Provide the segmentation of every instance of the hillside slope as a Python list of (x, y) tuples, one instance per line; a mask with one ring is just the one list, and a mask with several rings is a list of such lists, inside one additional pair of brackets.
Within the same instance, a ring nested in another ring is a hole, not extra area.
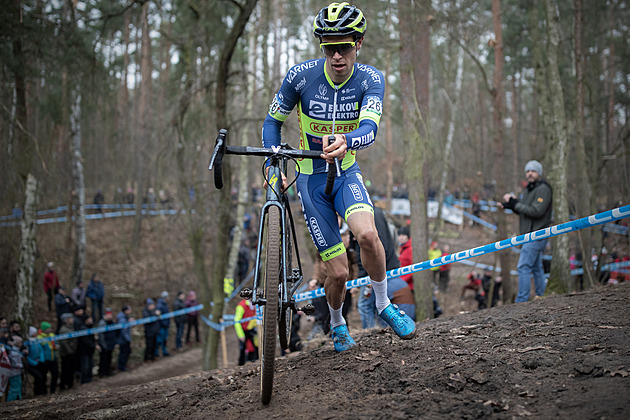
[(518, 417), (549, 418), (628, 418), (630, 411), (630, 321), (628, 315), (630, 284), (600, 288), (572, 295), (554, 296), (524, 304), (507, 305), (487, 310), (441, 318), (418, 324), (418, 336), (413, 340), (405, 342), (392, 335), (391, 330), (376, 329), (354, 334), (359, 348), (336, 355), (329, 340), (315, 349), (278, 359), (273, 400), (267, 408), (259, 403), (259, 363), (238, 368), (188, 374), (145, 384), (114, 387), (97, 391), (85, 391), (0, 405), (0, 418), (93, 419), (153, 419), (157, 418), (220, 419), (315, 418), (319, 419), (390, 418), (509, 418)]

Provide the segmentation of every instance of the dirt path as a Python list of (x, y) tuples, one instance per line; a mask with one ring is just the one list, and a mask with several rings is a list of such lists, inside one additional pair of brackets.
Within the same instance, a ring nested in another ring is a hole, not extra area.
[(0, 418), (51, 419), (240, 419), (297, 418), (335, 419), (460, 418), (586, 418), (627, 419), (630, 415), (630, 283), (567, 296), (556, 296), (524, 304), (503, 306), (483, 311), (447, 317), (418, 324), (418, 337), (405, 343), (386, 330), (353, 331), (359, 348), (336, 355), (329, 340), (319, 347), (278, 359), (273, 399), (269, 407), (262, 407), (258, 398), (259, 386), (258, 364), (209, 372), (195, 372), (189, 363), (200, 353), (198, 349), (136, 369), (133, 376), (147, 380), (181, 369), (182, 375), (140, 384), (133, 378), (120, 375), (107, 380), (108, 387), (92, 390), (82, 386), (78, 392), (0, 405)]

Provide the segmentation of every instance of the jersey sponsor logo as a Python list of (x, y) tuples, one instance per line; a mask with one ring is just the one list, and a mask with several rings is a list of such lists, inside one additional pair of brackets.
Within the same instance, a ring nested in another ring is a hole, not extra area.
[(305, 86), (307, 82), (305, 77), (303, 77), (300, 81), (295, 87), (295, 91), (298, 92)]
[(341, 102), (349, 100), (356, 99), (356, 95), (352, 95), (348, 96), (342, 96), (340, 99)]
[(309, 218), (309, 222), (311, 229), (312, 235), (315, 240), (318, 244), (320, 246), (326, 246), (327, 244), (325, 239), (322, 233), (317, 221), (314, 217)]
[(354, 137), (350, 139), (350, 147), (353, 149), (359, 149), (363, 147), (366, 147), (372, 144), (374, 140), (374, 133), (372, 129), (368, 134), (358, 137)]
[(330, 99), (326, 96), (327, 92), (328, 89), (326, 85), (322, 84), (320, 84), (318, 88), (319, 95), (315, 95), (315, 98), (324, 100), (328, 100)]
[(368, 90), (369, 87), (368, 84), (367, 80), (363, 80), (361, 84), (361, 85), (363, 89), (364, 90)]
[(292, 84), (293, 79), (301, 72), (312, 68), (317, 66), (317, 61), (310, 61), (294, 66), (289, 72), (287, 76), (287, 81)]
[(381, 82), (381, 78), (378, 72), (373, 68), (367, 65), (363, 64), (358, 64), (357, 66), (358, 70), (365, 72), (371, 77), (374, 82), (380, 84)]
[(352, 193), (355, 200), (358, 201), (362, 201), (363, 199), (363, 194), (359, 185), (355, 183), (353, 183), (348, 185)]
[[(323, 135), (328, 134), (332, 134), (332, 123), (327, 123), (311, 122), (309, 126), (311, 132), (315, 134), (321, 134)], [(350, 132), (354, 130), (358, 127), (357, 123), (342, 124), (336, 123), (335, 126), (335, 131), (338, 133), (346, 133)], [(313, 140), (317, 142), (317, 138)]]
[(324, 119), (326, 116), (326, 111), (327, 105), (325, 102), (321, 102), (313, 100), (310, 100), (309, 104), (308, 115), (311, 117), (320, 119)]
[(325, 262), (326, 261), (327, 261), (342, 253), (345, 250), (340, 246), (339, 246), (332, 249), (324, 251), (322, 256)]
[(341, 94), (342, 92), (342, 95), (348, 94), (356, 90), (356, 88), (355, 88), (349, 87), (351, 88), (346, 88), (342, 89)]

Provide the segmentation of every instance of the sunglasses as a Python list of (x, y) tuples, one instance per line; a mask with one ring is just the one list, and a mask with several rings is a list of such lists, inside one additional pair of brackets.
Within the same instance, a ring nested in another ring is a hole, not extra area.
[(331, 57), (338, 53), (343, 56), (349, 53), (355, 49), (355, 42), (328, 42), (326, 43), (320, 43), (320, 47), (323, 53), (327, 56)]

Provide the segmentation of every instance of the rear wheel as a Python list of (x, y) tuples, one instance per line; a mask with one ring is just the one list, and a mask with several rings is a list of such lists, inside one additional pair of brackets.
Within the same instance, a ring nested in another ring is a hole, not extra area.
[(264, 298), (266, 302), (263, 307), (263, 311), (261, 353), (261, 400), (264, 405), (269, 404), (272, 395), (275, 360), (276, 344), (276, 326), (278, 322), (278, 318), (280, 265), (280, 234), (281, 230), (280, 219), (280, 212), (279, 208), (275, 206), (271, 206), (268, 213), (267, 228), (267, 234), (266, 263), (264, 279)]

